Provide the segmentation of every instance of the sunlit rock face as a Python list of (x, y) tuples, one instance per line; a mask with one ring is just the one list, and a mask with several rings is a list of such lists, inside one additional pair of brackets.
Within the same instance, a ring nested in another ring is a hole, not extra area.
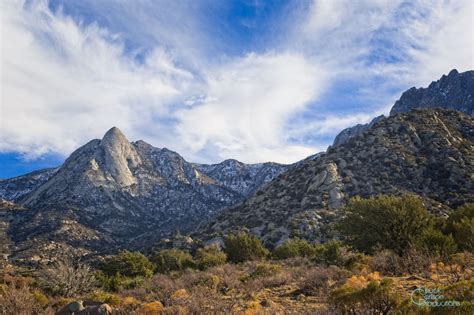
[(72, 153), (62, 166), (56, 169), (40, 171), (0, 182), (0, 198), (16, 202), (24, 207), (24, 211), (15, 213), (10, 225), (14, 243), (26, 244), (34, 236), (39, 248), (53, 240), (55, 245), (47, 248), (64, 248), (56, 244), (72, 244), (84, 249), (83, 253), (95, 250), (113, 249), (119, 247), (135, 248), (152, 245), (162, 237), (168, 236), (178, 230), (185, 233), (190, 231), (223, 208), (234, 205), (284, 171), (288, 166), (274, 163), (246, 164), (233, 160), (228, 160), (218, 164), (208, 165), (189, 163), (178, 154), (165, 148), (157, 148), (143, 141), (130, 142), (118, 128), (114, 127), (105, 133), (104, 138), (92, 140)]

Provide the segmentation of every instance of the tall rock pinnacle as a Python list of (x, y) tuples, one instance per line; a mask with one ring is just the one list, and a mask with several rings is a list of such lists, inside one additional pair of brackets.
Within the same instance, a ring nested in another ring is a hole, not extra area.
[(104, 151), (105, 159), (105, 163), (104, 167), (120, 186), (129, 186), (137, 182), (136, 181), (131, 170), (141, 164), (141, 160), (138, 154), (124, 135), (117, 127), (113, 127), (105, 134), (100, 144)]

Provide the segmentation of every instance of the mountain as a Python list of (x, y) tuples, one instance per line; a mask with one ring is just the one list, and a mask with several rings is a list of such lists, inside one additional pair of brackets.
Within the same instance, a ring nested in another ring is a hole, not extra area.
[(255, 164), (245, 164), (233, 159), (229, 159), (217, 164), (208, 165), (200, 164), (195, 164), (196, 168), (211, 178), (215, 179), (220, 183), (234, 191), (238, 192), (243, 196), (248, 196), (254, 193), (256, 190), (287, 169), (288, 165), (283, 165), (271, 162)]
[(334, 141), (333, 142), (333, 146), (337, 146), (346, 142), (351, 138), (360, 134), (366, 131), (371, 128), (374, 124), (380, 121), (386, 117), (384, 115), (380, 115), (375, 118), (370, 122), (366, 124), (358, 124), (355, 126), (347, 128), (343, 130), (336, 136)]
[[(58, 169), (41, 171), (1, 182), (3, 189), (2, 198), (12, 200), (24, 207), (23, 211), (9, 212), (8, 222), (11, 240), (17, 248), (13, 253), (29, 251), (21, 248), (34, 249), (52, 245), (71, 248), (82, 255), (106, 247), (111, 249), (115, 248), (140, 246), (145, 243), (149, 245), (161, 238), (166, 237), (178, 230), (186, 233), (224, 207), (234, 205), (285, 170), (288, 166), (272, 163), (247, 165), (234, 160), (229, 160), (213, 165), (200, 165), (187, 162), (178, 154), (165, 148), (156, 148), (143, 141), (130, 143), (121, 131), (114, 127), (107, 132), (101, 140), (95, 139), (76, 150)], [(30, 252), (29, 256), (39, 255)]]
[[(396, 101), (390, 112), (390, 115), (407, 112), (416, 108), (442, 108), (458, 110), (469, 115), (474, 115), (474, 71), (468, 71), (460, 73), (454, 68), (448, 75), (444, 75), (437, 81), (433, 82), (426, 88), (417, 88), (413, 87), (403, 93), (399, 100)], [(339, 145), (345, 142), (349, 139), (368, 130), (371, 126), (385, 118), (382, 114), (375, 118), (368, 124), (360, 124), (345, 129), (338, 134), (333, 142), (333, 146)]]
[(408, 192), (419, 194), (433, 213), (444, 214), (451, 208), (474, 200), (474, 118), (458, 111), (437, 109), (423, 109), (395, 115), (382, 120), (375, 124), (365, 132), (351, 138), (343, 144), (333, 147), (313, 160), (309, 160), (277, 176), (271, 183), (237, 206), (222, 211), (208, 223), (198, 229), (196, 236), (207, 240), (222, 233), (245, 228), (257, 235), (269, 245), (275, 245), (290, 237), (302, 237), (316, 241), (321, 241), (331, 237), (330, 223), (338, 214), (337, 209), (349, 198), (357, 195), (365, 197), (381, 194), (400, 194)]
[(448, 75), (444, 75), (437, 81), (432, 83), (426, 88), (418, 88), (413, 87), (402, 94), (401, 98), (395, 103), (390, 112), (390, 115), (409, 111), (415, 108), (431, 108), (436, 107), (441, 108), (452, 109), (460, 111), (470, 115), (474, 115), (474, 71), (469, 71), (460, 73), (454, 68)]
[(56, 168), (51, 168), (49, 169), (45, 169), (32, 172), (28, 174), (8, 179), (0, 180), (0, 199), (3, 199), (13, 201), (21, 199), (24, 196), (30, 193), (46, 182), (50, 178), (55, 174), (58, 169)]

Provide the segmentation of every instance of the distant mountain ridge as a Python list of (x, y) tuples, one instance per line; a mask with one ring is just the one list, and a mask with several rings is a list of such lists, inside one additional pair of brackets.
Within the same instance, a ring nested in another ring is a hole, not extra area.
[[(454, 71), (425, 89), (412, 89), (402, 94), (391, 117), (377, 117), (369, 124), (346, 129), (336, 139), (332, 147), (289, 166), (273, 163), (245, 164), (233, 159), (210, 165), (187, 162), (177, 153), (165, 148), (157, 148), (143, 141), (130, 142), (118, 128), (112, 128), (100, 139), (94, 139), (78, 149), (58, 168), (38, 171), (11, 179), (0, 180), (0, 251), (16, 262), (47, 262), (62, 254), (77, 257), (113, 252), (121, 248), (138, 249), (149, 247), (178, 230), (185, 234), (193, 231), (196, 238), (206, 240), (231, 231), (246, 229), (257, 235), (268, 245), (275, 245), (290, 237), (300, 237), (315, 241), (324, 241), (334, 236), (331, 225), (347, 198), (358, 195), (366, 197), (378, 194), (399, 194), (410, 192), (421, 195), (431, 211), (445, 216), (452, 207), (474, 200), (474, 125), (472, 114), (472, 70), (461, 74)], [(435, 106), (450, 109), (430, 108), (416, 109), (418, 102), (425, 108), (430, 101), (437, 100)]]
[[(407, 112), (413, 109), (422, 108), (438, 108), (453, 109), (470, 115), (474, 115), (474, 71), (472, 70), (460, 73), (454, 68), (448, 75), (444, 75), (437, 81), (432, 82), (427, 88), (417, 88), (413, 87), (403, 93), (399, 100), (396, 101), (390, 112), (390, 115)], [(361, 124), (347, 128), (340, 132), (335, 138), (332, 145), (337, 146), (342, 144), (351, 138), (368, 130), (371, 126), (385, 118), (382, 114), (375, 118), (368, 124)]]
[(19, 200), (20, 199), (46, 182), (50, 178), (55, 174), (58, 168), (51, 168), (39, 170), (23, 175), (8, 179), (0, 179), (0, 198), (11, 201)]

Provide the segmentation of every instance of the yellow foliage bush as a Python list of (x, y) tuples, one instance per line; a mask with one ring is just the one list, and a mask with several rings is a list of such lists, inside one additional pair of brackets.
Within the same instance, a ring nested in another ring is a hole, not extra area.
[(37, 302), (39, 303), (42, 308), (46, 308), (48, 306), (49, 302), (49, 300), (47, 296), (41, 292), (39, 291), (34, 291), (33, 294), (34, 297)]
[(171, 299), (174, 300), (184, 299), (189, 297), (189, 295), (186, 289), (178, 289), (180, 290), (176, 290), (171, 296)]
[(93, 301), (105, 303), (112, 305), (120, 305), (122, 301), (120, 297), (117, 295), (100, 290), (96, 290), (87, 297)]
[(164, 307), (162, 303), (159, 301), (153, 301), (155, 302), (151, 302), (144, 305), (139, 309), (138, 314), (149, 315), (153, 315), (160, 314), (164, 311)]
[(121, 305), (125, 307), (133, 307), (138, 305), (139, 303), (140, 305), (140, 301), (134, 297), (130, 296), (126, 296), (122, 301)]
[(368, 283), (373, 281), (377, 282), (381, 280), (381, 277), (379, 272), (371, 272), (373, 273), (358, 275), (354, 275), (347, 279), (343, 287), (350, 289), (361, 289), (367, 286)]

